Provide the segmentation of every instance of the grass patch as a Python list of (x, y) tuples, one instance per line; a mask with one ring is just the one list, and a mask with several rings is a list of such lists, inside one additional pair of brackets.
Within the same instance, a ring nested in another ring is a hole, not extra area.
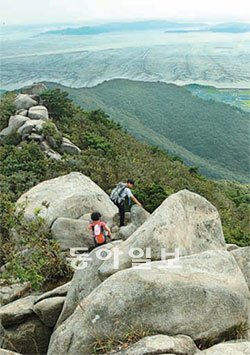
[(157, 333), (150, 329), (146, 329), (142, 326), (128, 326), (126, 330), (121, 334), (119, 336), (115, 335), (110, 336), (105, 338), (101, 337), (97, 331), (93, 331), (94, 343), (93, 341), (92, 348), (93, 354), (108, 354), (112, 351), (119, 351), (127, 349), (131, 345), (146, 337), (156, 335)]

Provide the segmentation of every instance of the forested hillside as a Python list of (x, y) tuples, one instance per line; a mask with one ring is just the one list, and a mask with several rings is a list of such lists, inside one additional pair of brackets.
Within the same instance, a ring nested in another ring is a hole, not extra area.
[[(129, 177), (133, 177), (137, 181), (135, 194), (142, 202), (147, 210), (151, 212), (169, 195), (185, 188), (204, 196), (218, 208), (223, 224), (224, 231), (227, 242), (235, 242), (240, 245), (249, 245), (248, 194), (248, 186), (232, 182), (216, 182), (208, 180), (198, 173), (197, 168), (184, 166), (179, 157), (171, 157), (159, 148), (140, 142), (127, 133), (118, 125), (109, 119), (105, 113), (101, 111), (86, 112), (76, 106), (67, 98), (67, 94), (55, 89), (49, 90), (42, 94), (43, 104), (48, 108), (50, 115), (60, 131), (81, 149), (81, 154), (74, 156), (65, 153), (61, 160), (53, 160), (46, 157), (35, 142), (20, 142), (19, 134), (14, 134), (3, 141), (0, 148), (1, 172), (0, 178), (1, 190), (1, 210), (4, 215), (4, 225), (8, 226), (11, 209), (9, 204), (15, 202), (20, 195), (39, 182), (74, 171), (78, 171), (88, 176), (108, 193), (116, 183)], [(1, 129), (6, 127), (9, 116), (14, 112), (13, 101), (14, 93), (8, 93), (3, 95), (1, 103)], [(54, 138), (58, 140), (58, 132), (49, 132)], [(8, 237), (6, 230), (2, 227), (2, 232)]]
[[(193, 95), (185, 88), (159, 82), (154, 83), (123, 80), (112, 80), (91, 88), (84, 88), (78, 89), (63, 87), (77, 104), (86, 109), (102, 109), (109, 114), (112, 119), (118, 122), (134, 136), (151, 144), (159, 146), (171, 154), (180, 156), (185, 163), (198, 166), (201, 172), (210, 178), (236, 180), (243, 182), (249, 182), (249, 160), (248, 156), (249, 144), (249, 113), (228, 105), (211, 100), (207, 101)], [(54, 83), (50, 86), (59, 86)]]

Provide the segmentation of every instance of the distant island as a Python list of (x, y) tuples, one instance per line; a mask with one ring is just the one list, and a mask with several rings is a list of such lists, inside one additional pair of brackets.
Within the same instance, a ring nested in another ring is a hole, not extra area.
[(185, 28), (187, 29), (184, 29), (166, 30), (165, 33), (181, 33), (200, 32), (206, 32), (225, 33), (245, 33), (250, 31), (250, 24), (246, 23), (222, 23), (224, 24), (220, 24), (211, 26), (207, 26), (207, 28), (193, 29)]
[(162, 30), (168, 33), (177, 33), (200, 32), (244, 33), (250, 31), (250, 23), (225, 23), (213, 25), (209, 25), (204, 23), (180, 23), (168, 21), (159, 21), (155, 20), (153, 21), (123, 22), (108, 23), (100, 25), (92, 26), (73, 27), (63, 28), (65, 29), (47, 31), (38, 35), (96, 35), (104, 33), (121, 32), (141, 31), (158, 30)]

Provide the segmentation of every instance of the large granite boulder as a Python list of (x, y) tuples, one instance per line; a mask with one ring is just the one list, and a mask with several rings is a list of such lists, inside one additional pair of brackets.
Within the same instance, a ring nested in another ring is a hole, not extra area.
[(61, 311), (70, 282), (45, 293), (39, 296), (29, 296), (25, 297), (1, 307), (0, 310), (0, 346), (11, 351), (16, 351), (23, 354), (44, 354), (46, 353), (52, 329), (56, 322)]
[(231, 253), (234, 257), (240, 268), (244, 276), (250, 291), (250, 246), (246, 247), (245, 247), (233, 250)]
[(1, 347), (9, 350), (18, 352), (22, 354), (42, 354), (46, 353), (50, 337), (52, 330), (44, 325), (35, 314), (33, 310), (33, 307), (36, 296), (28, 296), (28, 297), (15, 301), (0, 308), (1, 330)]
[(28, 112), (28, 117), (33, 120), (40, 120), (47, 121), (49, 118), (49, 116), (47, 108), (44, 106), (33, 106), (35, 107), (31, 107)]
[(76, 219), (85, 214), (97, 210), (103, 215), (103, 219), (112, 224), (113, 217), (117, 212), (117, 208), (111, 201), (108, 195), (97, 185), (89, 178), (80, 173), (73, 172), (67, 175), (42, 182), (37, 185), (21, 196), (17, 203), (18, 205), (26, 204), (24, 212), (24, 217), (28, 219), (34, 218), (36, 213), (45, 220), (48, 227), (52, 225), (57, 218), (62, 217)]
[(12, 134), (13, 131), (9, 126), (0, 131), (0, 139), (3, 140), (3, 139), (11, 134)]
[(146, 256), (146, 249), (150, 248), (151, 254), (151, 260), (162, 260), (162, 253), (173, 253), (177, 248), (181, 256), (199, 253), (208, 250), (224, 250), (226, 246), (223, 234), (221, 222), (218, 212), (214, 206), (204, 198), (187, 190), (183, 190), (168, 197), (141, 226), (121, 245), (120, 250), (119, 268), (114, 270), (114, 260), (111, 258), (103, 263), (100, 269), (100, 273), (103, 279), (118, 271), (132, 266), (132, 259), (130, 251), (134, 248), (140, 248)]
[(142, 339), (136, 343), (128, 347), (128, 348), (112, 354), (117, 355), (138, 355), (167, 354), (171, 354), (169, 353), (178, 354), (193, 355), (197, 353), (198, 349), (193, 341), (190, 337), (184, 335), (180, 335), (172, 337), (165, 335), (156, 335), (152, 336), (149, 336)]
[[(94, 289), (100, 285), (102, 281), (100, 279), (98, 273), (98, 269), (103, 261), (102, 256), (102, 250), (108, 250), (112, 251), (113, 248), (118, 246), (122, 242), (118, 241), (114, 241), (114, 242), (101, 246), (93, 250), (88, 256), (86, 262), (85, 259), (78, 265), (78, 268), (75, 272), (69, 289), (66, 298), (61, 315), (60, 316), (57, 323), (57, 326), (67, 319), (75, 310), (80, 301), (90, 294)], [(104, 252), (104, 256), (107, 256), (107, 252)], [(81, 258), (80, 254), (78, 257)]]
[(14, 101), (14, 104), (16, 108), (16, 110), (24, 109), (28, 109), (32, 107), (37, 105), (39, 103), (36, 100), (32, 99), (29, 95), (25, 94), (19, 94)]
[(0, 138), (2, 139), (8, 136), (17, 131), (20, 127), (24, 125), (27, 120), (29, 120), (29, 118), (21, 115), (10, 116), (8, 127), (4, 128), (0, 133)]
[(250, 342), (239, 342), (235, 343), (229, 342), (224, 343), (218, 344), (201, 352), (201, 355), (249, 355), (250, 353)]
[(91, 233), (87, 228), (89, 222), (81, 219), (76, 220), (76, 219), (67, 218), (59, 217), (53, 224), (51, 230), (53, 238), (58, 241), (62, 250), (66, 250), (70, 248), (79, 247), (85, 247), (89, 249), (90, 247), (94, 248), (94, 242)]
[(11, 116), (9, 120), (9, 126), (12, 131), (12, 132), (17, 130), (20, 127), (27, 121), (29, 120), (29, 118), (22, 115), (14, 115), (16, 116)]
[(144, 209), (143, 208), (136, 205), (133, 205), (131, 209), (130, 216), (130, 223), (127, 225), (120, 228), (117, 239), (127, 240), (125, 239), (127, 239), (149, 218), (150, 214)]
[(189, 336), (195, 341), (200, 342), (223, 341), (225, 333), (232, 331), (247, 321), (247, 310), (249, 303), (249, 291), (241, 271), (232, 255), (226, 251), (209, 251), (181, 258), (176, 266), (171, 268), (163, 261), (151, 262), (151, 269), (131, 268), (116, 273), (102, 283), (80, 302), (75, 311), (67, 320), (56, 329), (52, 336), (49, 348), (48, 355), (55, 355), (65, 353), (77, 355), (84, 354), (91, 354), (93, 342), (108, 339), (111, 333), (113, 338), (119, 338), (127, 332), (128, 327), (148, 329), (159, 334), (176, 335), (181, 334)]

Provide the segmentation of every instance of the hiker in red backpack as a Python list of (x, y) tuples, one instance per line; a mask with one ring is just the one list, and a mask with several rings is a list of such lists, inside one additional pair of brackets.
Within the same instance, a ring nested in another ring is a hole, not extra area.
[(142, 207), (142, 205), (136, 198), (131, 191), (131, 188), (133, 188), (136, 182), (132, 179), (128, 179), (126, 183), (121, 182), (117, 184), (117, 186), (112, 191), (110, 197), (113, 203), (118, 207), (120, 216), (120, 227), (124, 226), (125, 216), (125, 201), (127, 197), (130, 203), (131, 198), (133, 202), (139, 206)]
[(96, 247), (107, 243), (107, 237), (111, 238), (111, 233), (110, 229), (105, 222), (101, 221), (101, 214), (98, 212), (93, 212), (91, 215), (91, 222), (88, 226), (88, 229), (92, 230), (95, 246)]

